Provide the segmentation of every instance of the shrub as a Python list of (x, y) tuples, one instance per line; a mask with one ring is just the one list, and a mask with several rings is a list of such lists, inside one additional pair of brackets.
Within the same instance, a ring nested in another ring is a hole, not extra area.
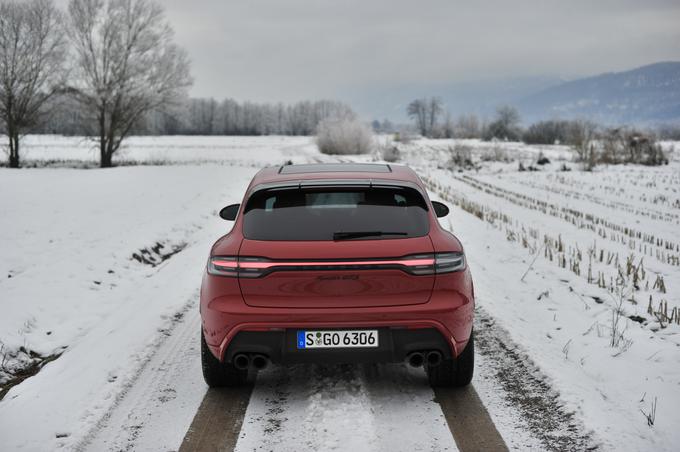
[(464, 139), (475, 139), (482, 138), (482, 133), (484, 126), (480, 122), (476, 115), (471, 114), (469, 115), (463, 115), (459, 116), (455, 124), (453, 133), (454, 137)]
[(664, 154), (661, 147), (653, 136), (634, 129), (620, 128), (610, 129), (601, 137), (596, 157), (598, 163), (619, 164), (624, 163), (628, 163), (648, 165), (652, 166), (657, 165), (667, 164), (668, 160)]
[(447, 163), (447, 169), (454, 171), (455, 170), (471, 169), (475, 167), (472, 160), (472, 148), (469, 146), (457, 143), (454, 147), (449, 147), (450, 158)]
[(330, 118), (322, 121), (317, 128), (317, 132), (316, 143), (321, 153), (328, 154), (351, 155), (369, 153), (373, 146), (373, 135), (369, 127), (355, 119), (346, 119)]
[(479, 157), (481, 161), (486, 162), (510, 162), (511, 160), (506, 150), (501, 146), (497, 143), (495, 143), (491, 146), (479, 148)]
[(533, 124), (523, 133), (522, 140), (527, 144), (544, 144), (548, 145), (557, 144), (567, 144), (572, 145), (577, 144), (579, 136), (579, 131), (582, 126), (579, 120), (548, 120), (546, 121), (540, 121)]
[(594, 122), (586, 120), (577, 120), (571, 122), (568, 133), (568, 137), (567, 141), (576, 153), (578, 161), (582, 163), (583, 169), (589, 171), (593, 169), (596, 164), (595, 147), (595, 141), (599, 132), (599, 127)]
[(510, 141), (519, 141), (522, 136), (522, 131), (520, 125), (521, 119), (518, 111), (514, 108), (510, 106), (502, 106), (497, 109), (496, 119), (487, 126), (484, 135), (484, 139), (488, 141), (495, 139)]
[(527, 144), (540, 144), (551, 145), (557, 142), (564, 142), (564, 127), (561, 121), (541, 121), (533, 124), (526, 129), (522, 136), (522, 141)]
[(383, 160), (387, 162), (396, 162), (400, 159), (401, 155), (398, 147), (394, 146), (387, 146), (382, 149), (381, 155)]
[(658, 127), (657, 134), (661, 140), (667, 140), (680, 141), (680, 123), (676, 124), (664, 124)]

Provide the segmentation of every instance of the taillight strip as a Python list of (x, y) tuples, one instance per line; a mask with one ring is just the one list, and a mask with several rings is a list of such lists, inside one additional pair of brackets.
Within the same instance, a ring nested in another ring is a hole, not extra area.
[(239, 263), (235, 260), (229, 260), (231, 261), (213, 259), (212, 262), (216, 266), (228, 268), (235, 269), (239, 268)]
[[(421, 266), (434, 265), (435, 262), (434, 258), (422, 258), (419, 259), (374, 260), (368, 261), (364, 260), (332, 261), (239, 261), (237, 265), (235, 262), (228, 262), (227, 266), (236, 268), (235, 265), (239, 268), (248, 269), (256, 269), (263, 270), (275, 267), (298, 267), (321, 266), (325, 267), (340, 266), (363, 266), (386, 265)], [(218, 265), (223, 265), (215, 262)]]
[(341, 260), (269, 260), (265, 258), (250, 256), (239, 257), (231, 256), (219, 256), (211, 257), (208, 264), (208, 273), (220, 276), (252, 278), (258, 278), (277, 271), (315, 271), (338, 270), (351, 270), (398, 269), (413, 275), (422, 276), (460, 271), (465, 268), (464, 254), (457, 252), (446, 252), (431, 254), (416, 254), (399, 258), (384, 258)]

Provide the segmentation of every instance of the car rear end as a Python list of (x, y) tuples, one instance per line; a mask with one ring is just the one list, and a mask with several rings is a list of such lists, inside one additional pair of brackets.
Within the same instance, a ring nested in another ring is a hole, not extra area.
[(446, 362), (455, 362), (469, 341), (474, 300), (470, 275), (460, 242), (440, 227), (425, 189), (412, 171), (401, 167), (399, 179), (392, 168), (388, 172), (364, 171), (327, 173), (310, 171), (287, 178), (280, 174), (255, 180), (249, 189), (239, 211), (232, 231), (213, 246), (201, 290), (201, 308), (204, 340), (207, 348), (222, 365), (238, 369), (261, 368), (268, 363), (408, 362), (432, 368)]

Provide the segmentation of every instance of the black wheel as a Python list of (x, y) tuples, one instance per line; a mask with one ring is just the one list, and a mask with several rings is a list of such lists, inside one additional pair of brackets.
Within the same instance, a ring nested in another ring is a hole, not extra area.
[(462, 353), (455, 359), (445, 359), (437, 366), (427, 368), (427, 372), (430, 384), (437, 387), (462, 387), (468, 385), (472, 380), (474, 368), (474, 332), (472, 332), (468, 343)]
[(207, 345), (202, 331), (201, 334), (201, 354), (202, 370), (205, 382), (210, 387), (239, 386), (247, 382), (248, 371), (236, 369), (232, 364), (226, 363), (222, 363), (212, 354)]

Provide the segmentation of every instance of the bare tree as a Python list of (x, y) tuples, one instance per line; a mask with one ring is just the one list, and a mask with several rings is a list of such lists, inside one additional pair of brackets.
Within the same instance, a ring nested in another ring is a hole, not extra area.
[(454, 122), (451, 116), (450, 111), (446, 110), (443, 122), (441, 129), (441, 136), (444, 138), (455, 138), (455, 127)]
[(596, 163), (596, 150), (594, 144), (597, 134), (597, 126), (594, 122), (587, 120), (580, 120), (572, 122), (569, 132), (569, 140), (572, 144), (573, 149), (576, 151), (579, 161), (584, 165), (584, 169), (588, 170), (592, 170)]
[(473, 114), (463, 115), (459, 116), (457, 120), (455, 125), (454, 134), (456, 138), (463, 138), (467, 139), (474, 138), (480, 138), (482, 134), (482, 127), (480, 126), (480, 122), (477, 116)]
[(443, 111), (442, 103), (440, 99), (435, 97), (429, 98), (431, 99), (423, 98), (414, 100), (407, 106), (407, 113), (409, 117), (415, 120), (417, 128), (422, 136), (431, 137), (437, 123), (439, 117)]
[(71, 88), (83, 107), (97, 123), (101, 167), (111, 167), (113, 154), (119, 149), (123, 140), (146, 113), (169, 106), (186, 96), (186, 92), (191, 83), (188, 58), (185, 52), (172, 42), (172, 30), (164, 17), (161, 5), (148, 0), (71, 0), (68, 9), (70, 17), (68, 30), (75, 54), (74, 75)]
[(425, 99), (416, 99), (409, 104), (407, 108), (407, 112), (409, 117), (415, 120), (417, 128), (422, 136), (427, 136), (427, 104)]
[(485, 139), (489, 140), (494, 138), (499, 139), (513, 141), (519, 141), (521, 138), (522, 132), (520, 127), (521, 119), (518, 111), (513, 106), (501, 106), (497, 108), (496, 115), (496, 119), (487, 126), (485, 133)]
[(441, 99), (435, 97), (431, 97), (428, 103), (428, 136), (432, 137), (434, 132), (437, 125), (438, 119), (443, 111), (443, 107)]
[(61, 82), (65, 48), (65, 43), (61, 29), (62, 17), (51, 0), (32, 0), (25, 2), (0, 2), (0, 122), (4, 124), (9, 140), (9, 166), (15, 168), (20, 166), (20, 137), (41, 122), (47, 103), (56, 92)]

